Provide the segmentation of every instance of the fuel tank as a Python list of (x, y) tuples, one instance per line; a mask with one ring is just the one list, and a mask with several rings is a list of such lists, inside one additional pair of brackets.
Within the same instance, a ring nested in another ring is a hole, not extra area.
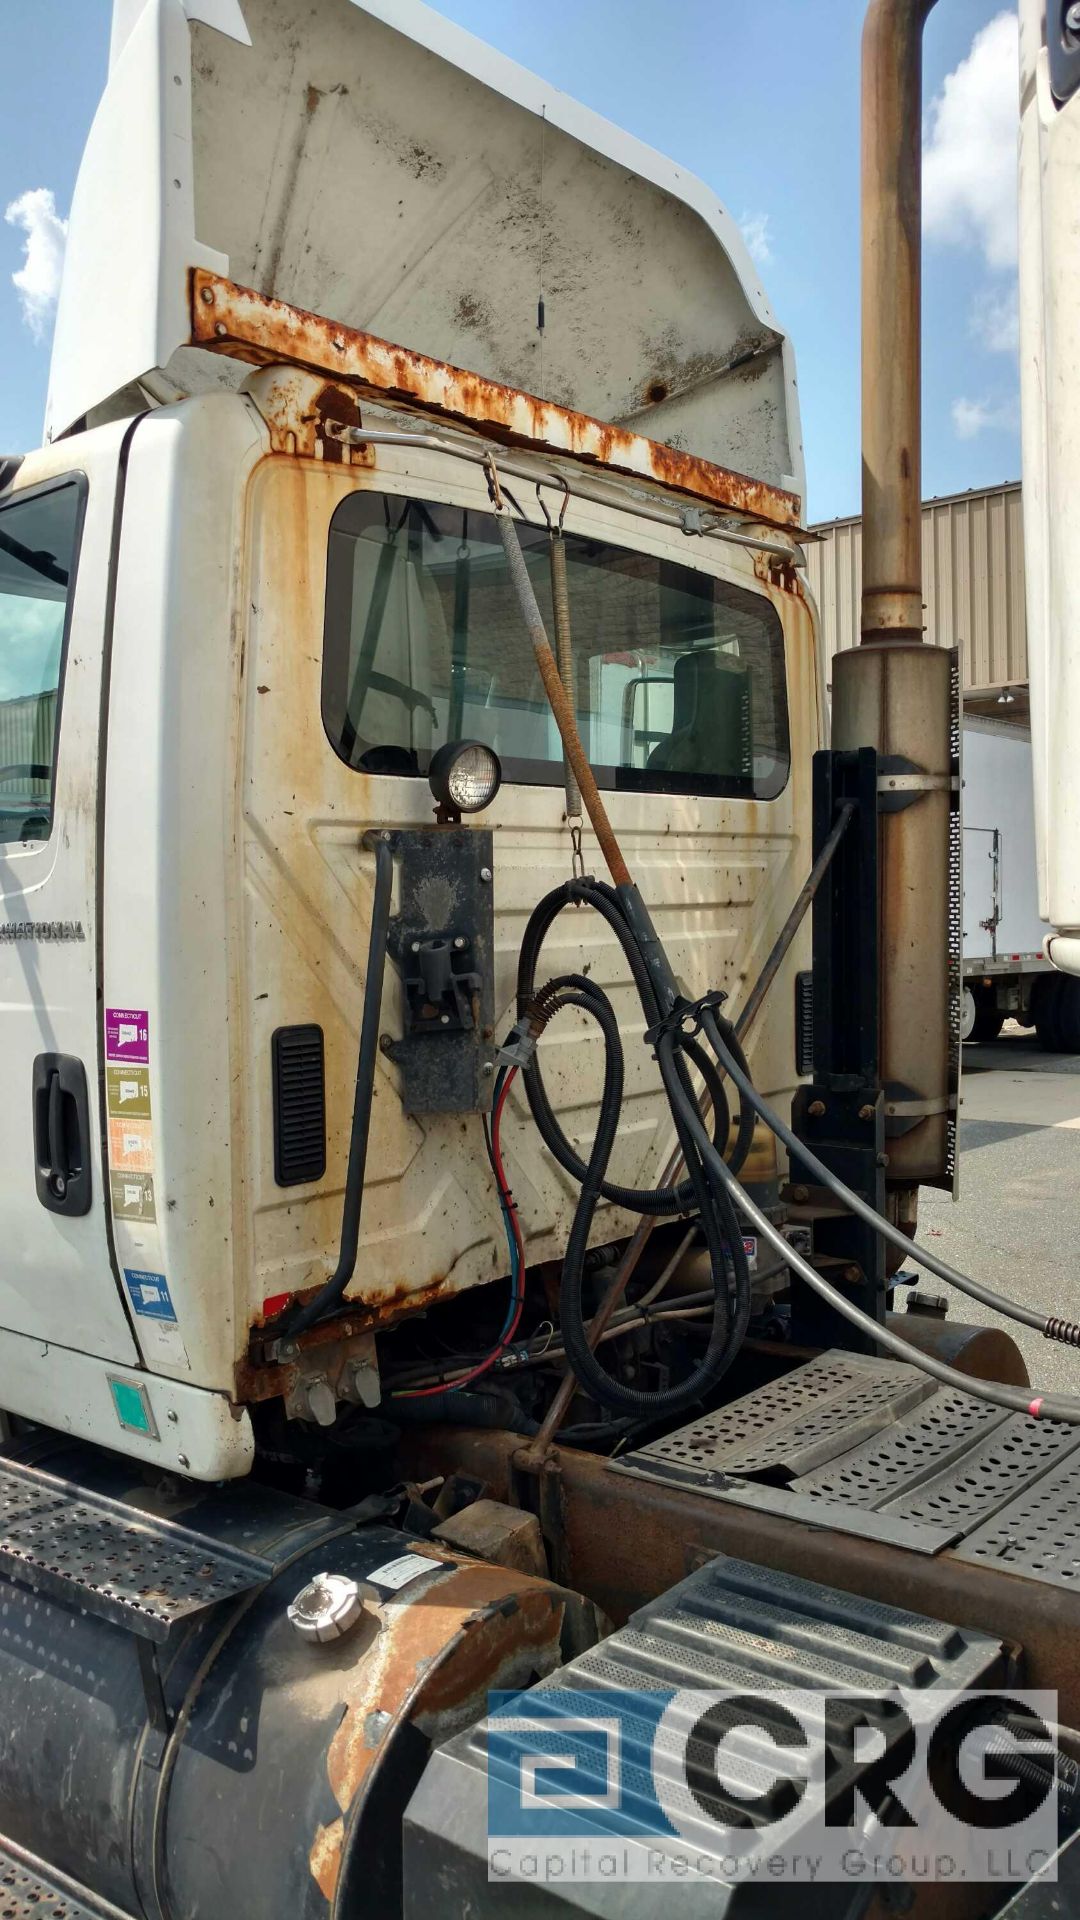
[(145, 1478), (127, 1461), (40, 1436), (0, 1458), (0, 1798), (4, 1839), (134, 1920), (325, 1920), (325, 1916), (390, 1916), (400, 1911), (402, 1813), (434, 1745), (482, 1718), (490, 1688), (527, 1686), (597, 1640), (599, 1629), (590, 1604), (542, 1579), (467, 1559), (365, 1517), (379, 1502), (341, 1513), (248, 1481), (214, 1488)]

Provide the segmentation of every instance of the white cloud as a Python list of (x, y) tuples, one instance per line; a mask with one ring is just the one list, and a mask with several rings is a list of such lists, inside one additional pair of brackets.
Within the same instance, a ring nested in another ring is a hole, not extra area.
[(986, 430), (1011, 430), (1016, 426), (1017, 410), (1015, 399), (1010, 398), (999, 402), (985, 400), (970, 400), (961, 396), (952, 402), (951, 415), (955, 432), (960, 439), (967, 440), (973, 439)]
[(967, 57), (948, 75), (929, 109), (923, 166), (924, 227), (927, 234), (942, 241), (978, 246), (990, 268), (1006, 268), (1015, 264), (1017, 256), (1018, 21), (1014, 10), (998, 13), (975, 37)]
[(770, 216), (766, 213), (753, 213), (745, 212), (739, 223), (740, 231), (752, 258), (757, 265), (762, 266), (768, 265), (773, 257), (769, 230)]
[(11, 277), (20, 297), (24, 320), (37, 340), (43, 339), (54, 311), (59, 290), (68, 225), (58, 214), (52, 189), (38, 188), (24, 193), (8, 205), (4, 217), (9, 224), (22, 229), (25, 236), (23, 266)]
[(989, 351), (1016, 354), (1019, 348), (1018, 288), (1012, 285), (999, 294), (988, 291), (981, 295), (971, 313), (971, 329), (974, 336)]

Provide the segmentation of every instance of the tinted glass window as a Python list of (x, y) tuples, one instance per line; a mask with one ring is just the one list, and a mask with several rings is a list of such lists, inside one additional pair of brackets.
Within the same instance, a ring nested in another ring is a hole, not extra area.
[(0, 837), (1, 841), (47, 839), (51, 830), (54, 768), (60, 684), (68, 604), (81, 506), (81, 488), (73, 483), (0, 507)]
[[(358, 491), (339, 505), (330, 528), (323, 679), (323, 718), (330, 740), (348, 764), (374, 772), (424, 773), (433, 750), (449, 739), (472, 737), (495, 747), (508, 780), (556, 785), (562, 778), (561, 750), (491, 515), (436, 504)], [(772, 602), (687, 566), (570, 533), (565, 538), (572, 634), (575, 707), (584, 746), (602, 786), (769, 798), (786, 783), (789, 760), (782, 629)], [(518, 523), (522, 543), (553, 646), (548, 534)]]

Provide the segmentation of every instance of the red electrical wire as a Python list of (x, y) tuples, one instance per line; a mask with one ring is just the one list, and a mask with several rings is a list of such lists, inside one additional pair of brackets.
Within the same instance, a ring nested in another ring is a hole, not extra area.
[(461, 1389), (488, 1371), (512, 1342), (521, 1318), (524, 1300), (525, 1253), (517, 1210), (502, 1162), (500, 1137), (502, 1114), (510, 1086), (517, 1073), (517, 1067), (511, 1067), (504, 1080), (493, 1112), (491, 1127), (492, 1154), (499, 1191), (510, 1222), (518, 1257), (518, 1273), (515, 1309), (510, 1324), (489, 1356), (473, 1370), (458, 1378), (426, 1388), (403, 1392), (391, 1397), (427, 1397)]
[[(517, 1067), (511, 1067), (506, 1076), (492, 1118), (492, 1152), (500, 1193), (510, 1220), (518, 1255), (521, 1285), (519, 1289), (519, 1304), (513, 1325), (515, 1329), (520, 1317), (524, 1291), (523, 1284), (526, 1264), (524, 1247), (517, 1208), (503, 1168), (500, 1139), (502, 1115), (510, 1087), (518, 1072)], [(508, 1331), (506, 1338), (511, 1337), (513, 1328)]]

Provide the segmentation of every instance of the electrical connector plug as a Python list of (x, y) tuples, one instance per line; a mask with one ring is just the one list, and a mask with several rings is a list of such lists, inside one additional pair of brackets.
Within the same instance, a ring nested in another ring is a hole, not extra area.
[(542, 1027), (526, 1015), (518, 1020), (497, 1052), (496, 1059), (499, 1065), (505, 1067), (515, 1067), (523, 1071), (528, 1069), (532, 1062)]

